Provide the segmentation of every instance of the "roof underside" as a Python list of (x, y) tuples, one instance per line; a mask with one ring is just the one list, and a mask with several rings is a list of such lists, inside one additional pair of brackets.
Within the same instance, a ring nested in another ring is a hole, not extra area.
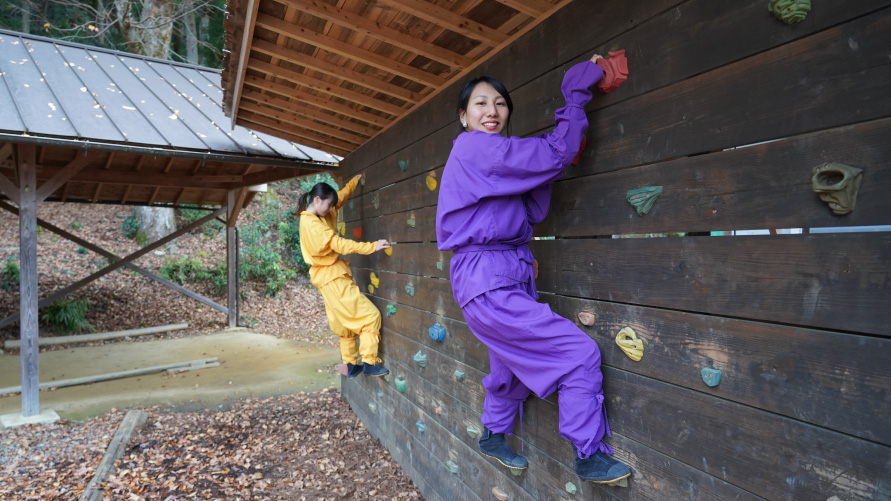
[(228, 53), (222, 76), (225, 112), (234, 123), (345, 156), (406, 115), (419, 104), (468, 73), (482, 61), (510, 43), (568, 2), (563, 0), (229, 0), (226, 27)]
[(38, 167), (38, 180), (70, 179), (49, 196), (50, 200), (157, 205), (224, 205), (228, 191), (334, 168), (339, 159), (324, 151), (238, 126), (231, 129), (222, 109), (223, 96), (219, 71), (0, 30), (0, 179), (0, 192), (5, 194), (17, 185), (17, 165), (25, 158), (32, 158)]

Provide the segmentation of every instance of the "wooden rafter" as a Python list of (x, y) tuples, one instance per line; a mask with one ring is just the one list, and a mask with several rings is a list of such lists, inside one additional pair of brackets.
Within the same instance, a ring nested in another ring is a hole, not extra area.
[(433, 44), (379, 24), (371, 20), (316, 0), (275, 0), (281, 3), (287, 5), (330, 22), (413, 53), (421, 55), (455, 69), (462, 69), (472, 63), (471, 59)]
[(341, 128), (300, 118), (288, 113), (284, 113), (273, 108), (247, 103), (242, 104), (243, 110), (247, 111), (270, 118), (285, 124), (312, 129), (339, 139), (353, 143), (358, 146), (369, 136), (366, 135), (358, 135), (341, 129)]
[(248, 120), (242, 116), (239, 120), (238, 124), (257, 131), (274, 135), (315, 148), (324, 148), (328, 152), (341, 155), (345, 155), (353, 150), (339, 147), (323, 142), (297, 135), (289, 132), (285, 132), (270, 126)]
[(55, 173), (52, 178), (42, 184), (38, 189), (37, 197), (39, 201), (45, 200), (50, 196), (64, 184), (65, 184), (82, 170), (89, 165), (94, 157), (87, 154), (83, 155), (77, 154), (74, 159), (67, 164), (60, 170)]
[(511, 36), (459, 15), (449, 10), (423, 0), (379, 0), (383, 3), (390, 5), (421, 19), (428, 21), (492, 47), (496, 46), (508, 40)]
[(531, 17), (537, 17), (543, 14), (552, 7), (550, 4), (539, 0), (495, 0), (498, 2), (514, 9)]
[(294, 25), (265, 14), (258, 14), (257, 25), (286, 37), (321, 48), (328, 52), (334, 53), (363, 63), (388, 73), (395, 74), (433, 88), (439, 87), (445, 83), (446, 79), (396, 61), (367, 50), (358, 48), (348, 43), (331, 38), (298, 25)]
[[(331, 125), (368, 137), (373, 136), (380, 129), (348, 120), (338, 115), (327, 113), (307, 104), (298, 105), (278, 99), (268, 99), (261, 101), (257, 100), (257, 96), (249, 93), (242, 96), (244, 100), (269, 107), (279, 111), (317, 120), (322, 121)], [(243, 106), (247, 107), (246, 103)]]
[(249, 56), (254, 35), (255, 23), (255, 19), (259, 8), (260, 0), (248, 0), (247, 15), (243, 28), (242, 39), (239, 48), (240, 50), (237, 74), (235, 80), (235, 95), (232, 101), (232, 128), (234, 129), (235, 122), (239, 111), (239, 107), (244, 77), (245, 79), (247, 68), (246, 63)]
[[(278, 134), (287, 133), (296, 138), (302, 138), (298, 142), (310, 140), (319, 144), (326, 144), (329, 148), (335, 148), (341, 151), (350, 151), (355, 148), (355, 144), (347, 142), (318, 133), (313, 130), (300, 129), (285, 127), (281, 122), (246, 111), (240, 116), (246, 121), (256, 125), (265, 126), (264, 128), (268, 130), (277, 130)], [(256, 129), (261, 132), (267, 132), (264, 130)], [(250, 128), (254, 128), (253, 124)]]

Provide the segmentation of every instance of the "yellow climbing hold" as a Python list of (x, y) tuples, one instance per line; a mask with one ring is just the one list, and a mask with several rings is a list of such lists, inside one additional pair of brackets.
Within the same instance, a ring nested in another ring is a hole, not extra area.
[(345, 227), (345, 222), (338, 222), (337, 225), (338, 232), (339, 232), (341, 236), (345, 235), (345, 231), (346, 225)]
[(367, 287), (368, 292), (371, 294), (373, 294), (375, 289), (373, 285), (372, 284), (368, 284)]
[(635, 361), (640, 361), (643, 355), (644, 346), (642, 340), (638, 338), (634, 330), (629, 327), (625, 327), (619, 331), (616, 337), (616, 343), (628, 357)]
[(430, 191), (434, 191), (436, 189), (437, 185), (437, 181), (434, 175), (433, 174), (429, 174), (426, 178), (425, 182), (427, 186)]
[(374, 272), (371, 272), (370, 277), (371, 284), (375, 287), (379, 287), (380, 281), (379, 279)]
[(390, 247), (385, 249), (385, 254), (392, 257), (393, 251), (392, 247)]

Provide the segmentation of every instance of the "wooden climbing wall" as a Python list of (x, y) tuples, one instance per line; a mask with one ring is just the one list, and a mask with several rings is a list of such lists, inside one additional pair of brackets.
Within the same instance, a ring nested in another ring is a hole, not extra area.
[[(819, 234), (816, 228), (891, 225), (891, 2), (883, 0), (814, 1), (813, 11), (799, 24), (786, 25), (767, 13), (768, 0), (604, 0), (577, 0), (487, 62), (476, 72), (499, 76), (510, 90), (515, 104), (511, 133), (525, 137), (551, 129), (564, 70), (595, 52), (626, 49), (630, 79), (614, 93), (597, 95), (588, 108), (587, 151), (555, 186), (550, 216), (536, 231), (532, 249), (540, 264), (539, 291), (556, 312), (575, 321), (582, 310), (597, 314), (596, 325), (582, 328), (602, 347), (607, 404), (617, 456), (636, 471), (627, 488), (581, 484), (573, 471), (571, 447), (558, 436), (556, 398), (528, 400), (522, 426), (530, 468), (519, 477), (481, 456), (467, 427), (478, 428), (484, 394), (480, 381), (488, 372), (487, 349), (472, 336), (451, 293), (448, 254), (436, 250), (434, 220), (438, 191), (428, 189), (429, 176), (438, 182), (456, 133), (455, 88), (436, 97), (343, 161), (342, 175), (367, 172), (367, 180), (343, 211), (347, 235), (360, 226), (364, 240), (396, 240), (392, 255), (353, 256), (354, 277), (364, 291), (373, 272), (381, 282), (368, 296), (383, 312), (382, 355), (392, 374), (406, 381), (403, 393), (394, 378), (344, 380), (343, 392), (353, 408), (430, 499), (830, 499), (891, 499), (891, 231)], [(812, 168), (828, 160), (864, 169), (854, 212), (838, 217), (811, 189)], [(664, 192), (647, 215), (639, 216), (625, 198), (628, 189), (661, 185)], [(641, 362), (631, 361), (614, 342), (621, 328), (632, 327), (646, 346)], [(722, 371), (718, 386), (705, 384), (702, 369)], [(434, 341), (427, 330), (437, 322), (446, 329), (444, 342)], [(619, 238), (615, 235), (678, 234), (672, 237)], [(756, 228), (770, 230), (768, 235), (728, 234)], [(519, 425), (511, 442), (519, 451)], [(414, 361), (417, 354), (426, 356), (426, 367)]]

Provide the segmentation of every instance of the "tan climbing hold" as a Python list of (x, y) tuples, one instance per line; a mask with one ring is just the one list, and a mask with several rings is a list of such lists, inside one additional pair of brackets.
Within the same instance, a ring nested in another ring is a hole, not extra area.
[(635, 361), (640, 361), (643, 355), (644, 346), (642, 340), (638, 338), (634, 330), (629, 327), (625, 327), (619, 331), (616, 337), (616, 343), (628, 357)]
[(595, 323), (596, 317), (593, 313), (584, 311), (578, 314), (578, 317), (581, 323), (586, 326), (591, 326)]

